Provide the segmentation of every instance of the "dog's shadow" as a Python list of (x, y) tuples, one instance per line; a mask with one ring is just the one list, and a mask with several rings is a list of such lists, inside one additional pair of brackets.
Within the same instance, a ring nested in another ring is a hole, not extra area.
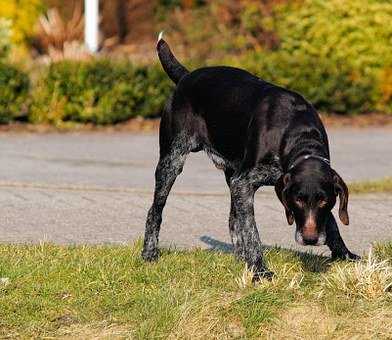
[[(309, 252), (304, 252), (287, 248), (275, 246), (263, 245), (263, 251), (276, 250), (280, 250), (291, 253), (301, 261), (303, 266), (304, 270), (309, 272), (320, 273), (326, 272), (333, 261), (330, 257), (319, 255), (314, 254)], [(233, 253), (233, 247), (231, 244), (218, 240), (206, 235), (199, 237), (202, 242), (209, 246), (208, 250), (213, 251), (217, 251), (227, 253)]]

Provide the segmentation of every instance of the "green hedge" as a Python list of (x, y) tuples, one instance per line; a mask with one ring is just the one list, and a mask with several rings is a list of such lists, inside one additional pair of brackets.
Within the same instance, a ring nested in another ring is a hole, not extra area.
[(18, 119), (27, 115), (28, 104), (29, 100), (29, 91), (30, 83), (28, 75), (14, 66), (0, 62), (0, 124), (8, 123), (13, 120)]
[(158, 66), (142, 66), (137, 67), (127, 62), (110, 62), (106, 60), (95, 60), (86, 62), (68, 61), (52, 64), (37, 83), (32, 95), (33, 101), (30, 112), (30, 120), (35, 123), (47, 123), (58, 124), (62, 122), (69, 121), (84, 123), (88, 122), (96, 124), (110, 124), (120, 122), (136, 116), (146, 116), (159, 114), (172, 88), (171, 82)]
[(320, 110), (341, 113), (356, 113), (372, 111), (392, 112), (392, 2), (385, 0), (360, 0), (352, 1), (330, 0), (304, 0), (298, 1), (292, 0), (275, 5), (271, 16), (265, 17), (260, 14), (259, 20), (255, 20), (261, 27), (276, 32), (280, 42), (276, 49), (251, 52), (233, 61), (235, 65), (249, 69), (266, 79), (298, 91), (303, 94)]

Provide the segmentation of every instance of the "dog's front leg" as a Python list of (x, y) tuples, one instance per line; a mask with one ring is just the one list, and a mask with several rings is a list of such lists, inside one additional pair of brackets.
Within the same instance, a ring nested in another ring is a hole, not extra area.
[(262, 254), (262, 247), (254, 216), (254, 195), (256, 190), (250, 180), (246, 178), (235, 177), (230, 180), (231, 202), (231, 209), (229, 225), (233, 244), (236, 257), (247, 262), (249, 269), (253, 270), (255, 274), (254, 279), (257, 280), (261, 278), (269, 278), (274, 274), (267, 270), (264, 264)]
[(349, 251), (343, 240), (341, 236), (335, 219), (331, 211), (328, 218), (326, 229), (326, 233), (327, 237), (326, 242), (327, 245), (331, 251), (331, 255), (332, 259), (344, 259), (357, 260), (361, 258), (359, 256)]

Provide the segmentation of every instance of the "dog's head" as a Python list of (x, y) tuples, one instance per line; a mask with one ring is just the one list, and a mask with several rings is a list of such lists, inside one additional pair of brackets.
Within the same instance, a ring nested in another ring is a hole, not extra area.
[(303, 162), (284, 175), (280, 177), (275, 186), (275, 190), (285, 209), (287, 220), (290, 226), (296, 221), (296, 229), (295, 238), (298, 243), (304, 245), (323, 245), (326, 241), (326, 232), (328, 216), (335, 204), (338, 194), (340, 199), (339, 210), (339, 218), (345, 225), (349, 225), (349, 218), (347, 210), (348, 200), (348, 188), (340, 176), (327, 164), (316, 159), (310, 159), (305, 162)]

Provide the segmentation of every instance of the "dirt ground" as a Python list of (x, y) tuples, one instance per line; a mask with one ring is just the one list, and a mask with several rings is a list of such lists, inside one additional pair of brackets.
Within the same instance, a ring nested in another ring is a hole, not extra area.
[[(100, 131), (115, 132), (119, 131), (130, 132), (153, 132), (158, 131), (160, 119), (158, 118), (146, 119), (139, 117), (138, 118), (134, 118), (122, 123), (108, 126), (96, 126), (92, 124), (81, 124), (67, 123), (62, 126), (58, 127), (42, 124), (37, 125), (22, 123), (14, 123), (7, 125), (0, 125), (0, 133), (5, 132), (34, 132), (38, 133), (55, 132), (66, 132), (70, 131), (75, 132)], [(327, 128), (337, 128), (344, 127), (357, 128), (392, 127), (392, 115), (376, 113), (369, 114), (357, 115), (349, 116), (345, 116), (333, 114), (320, 114), (322, 120)]]

